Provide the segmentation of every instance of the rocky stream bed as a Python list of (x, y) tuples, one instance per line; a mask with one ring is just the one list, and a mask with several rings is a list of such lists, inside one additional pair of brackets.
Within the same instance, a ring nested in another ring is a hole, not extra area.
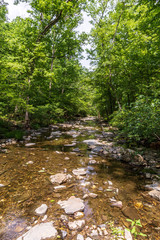
[[(128, 149), (123, 147), (115, 142), (116, 130), (105, 125), (101, 126), (96, 124), (95, 119), (90, 117), (79, 120), (75, 122), (55, 125), (35, 131), (31, 131), (25, 136), (23, 141), (17, 142), (14, 140), (1, 141), (0, 166), (0, 240), (27, 240), (58, 239), (79, 240), (110, 239), (147, 239), (158, 240), (160, 227), (160, 190), (159, 179), (160, 159), (159, 152), (155, 150), (139, 148), (140, 149)], [(132, 229), (131, 223), (140, 220), (142, 227), (136, 226), (136, 232), (134, 236), (128, 229)], [(140, 237), (140, 232), (146, 235)], [(132, 222), (126, 220), (131, 218)]]

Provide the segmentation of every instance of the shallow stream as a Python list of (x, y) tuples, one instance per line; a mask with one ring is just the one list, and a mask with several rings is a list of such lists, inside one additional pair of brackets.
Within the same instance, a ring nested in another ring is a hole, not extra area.
[[(4, 185), (0, 190), (0, 240), (15, 240), (25, 232), (28, 226), (32, 226), (38, 223), (42, 222), (43, 217), (36, 216), (35, 209), (43, 203), (47, 204), (48, 208), (46, 221), (53, 221), (57, 230), (64, 229), (67, 233), (66, 239), (76, 239), (76, 234), (69, 230), (67, 224), (62, 223), (60, 217), (65, 211), (56, 203), (60, 200), (65, 200), (74, 195), (76, 197), (83, 199), (84, 195), (91, 192), (99, 195), (95, 198), (88, 198), (84, 199), (85, 204), (84, 215), (85, 225), (89, 228), (94, 225), (108, 224), (108, 239), (115, 239), (115, 235), (111, 233), (117, 227), (123, 227), (131, 228), (130, 224), (126, 219), (140, 219), (143, 227), (136, 231), (146, 233), (147, 237), (136, 237), (139, 239), (159, 239), (160, 219), (160, 209), (159, 202), (148, 196), (144, 188), (148, 181), (132, 170), (128, 165), (112, 159), (99, 156), (88, 149), (87, 144), (83, 143), (83, 140), (90, 139), (96, 139), (101, 129), (97, 126), (90, 126), (84, 121), (69, 125), (61, 125), (52, 127), (52, 129), (43, 129), (40, 131), (32, 132), (29, 142), (35, 144), (28, 147), (24, 143), (8, 146), (8, 153), (0, 153), (0, 183)], [(50, 176), (60, 172), (71, 174), (72, 178), (65, 184), (67, 188), (59, 191), (54, 190), (54, 186), (50, 181)], [(87, 173), (81, 180), (73, 176), (72, 170), (83, 167), (87, 169)], [(123, 203), (122, 208), (110, 206), (112, 198)], [(84, 237), (87, 237), (87, 228), (84, 228), (79, 231)], [(96, 160), (95, 164), (89, 164), (92, 160)], [(100, 236), (96, 239), (107, 239)], [(73, 216), (69, 216), (69, 220), (73, 220)]]

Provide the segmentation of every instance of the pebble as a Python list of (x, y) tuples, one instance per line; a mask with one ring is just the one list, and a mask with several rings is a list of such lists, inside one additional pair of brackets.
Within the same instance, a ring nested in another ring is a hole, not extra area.
[(94, 193), (89, 193), (89, 195), (88, 193), (89, 197), (94, 198), (96, 198), (98, 195)]
[(74, 230), (81, 229), (85, 224), (85, 220), (77, 220), (73, 222), (68, 222), (68, 226), (70, 230)]
[(82, 212), (76, 212), (75, 214), (74, 212), (74, 217), (75, 219), (79, 219), (84, 217), (84, 213)]
[(43, 219), (42, 217), (42, 221), (48, 220), (47, 219), (47, 215), (44, 215)]
[(63, 230), (61, 230), (61, 235), (63, 240), (67, 235), (67, 232)]
[(45, 214), (47, 212), (48, 206), (45, 204), (43, 204), (35, 210), (36, 214), (40, 216)]
[(131, 231), (128, 231), (125, 227), (125, 239), (130, 240), (132, 240), (132, 236), (130, 232)]
[(84, 240), (84, 239), (83, 235), (79, 234), (77, 236), (77, 240)]

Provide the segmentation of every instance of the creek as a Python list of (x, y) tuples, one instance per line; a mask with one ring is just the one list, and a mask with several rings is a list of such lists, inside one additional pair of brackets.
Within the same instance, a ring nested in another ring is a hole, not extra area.
[[(122, 233), (125, 228), (131, 228), (130, 222), (126, 219), (140, 219), (143, 228), (137, 228), (137, 232), (142, 232), (148, 236), (145, 237), (137, 236), (137, 239), (148, 239), (159, 240), (160, 218), (160, 210), (159, 201), (150, 197), (144, 187), (149, 182), (139, 172), (133, 171), (132, 167), (127, 164), (109, 157), (101, 156), (95, 152), (83, 141), (91, 139), (104, 141), (105, 140), (101, 134), (101, 129), (91, 118), (67, 124), (58, 124), (49, 128), (44, 128), (40, 130), (31, 132), (24, 141), (14, 145), (7, 146), (7, 152), (0, 154), (0, 193), (0, 240), (16, 240), (35, 225), (52, 221), (58, 235), (56, 238), (63, 239), (125, 239)], [(58, 203), (59, 199), (63, 201), (68, 199), (72, 196), (82, 199), (84, 203), (84, 208), (81, 220), (84, 220), (83, 227), (73, 229), (67, 224), (76, 220), (75, 214), (65, 214), (64, 210)], [(51, 183), (51, 176), (58, 173), (69, 174), (70, 178), (62, 184), (66, 187), (55, 188), (56, 184)], [(48, 208), (46, 214), (38, 215), (34, 211), (42, 204), (46, 204)], [(83, 168), (86, 172), (77, 176), (73, 173), (73, 169)], [(56, 239), (53, 237), (45, 239)], [(36, 240), (37, 238), (29, 240)], [(106, 232), (103, 232), (104, 228)]]

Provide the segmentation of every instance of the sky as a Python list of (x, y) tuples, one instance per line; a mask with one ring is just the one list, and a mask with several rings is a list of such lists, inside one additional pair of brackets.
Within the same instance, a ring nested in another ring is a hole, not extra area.
[[(8, 11), (8, 17), (9, 21), (11, 21), (18, 16), (25, 18), (26, 17), (30, 15), (26, 11), (29, 10), (29, 5), (26, 3), (21, 3), (17, 5), (14, 5), (14, 0), (5, 0), (6, 3), (8, 3), (8, 7), (7, 5)], [(80, 32), (84, 32), (89, 33), (91, 28), (91, 24), (89, 23), (90, 19), (87, 15), (86, 13), (83, 14), (84, 22), (76, 29)], [(86, 48), (89, 48), (89, 45), (87, 45), (83, 47), (84, 51), (83, 56), (86, 58), (82, 60), (81, 59), (81, 63), (84, 67), (89, 68), (90, 66), (90, 60), (87, 60), (87, 55), (85, 51)]]

